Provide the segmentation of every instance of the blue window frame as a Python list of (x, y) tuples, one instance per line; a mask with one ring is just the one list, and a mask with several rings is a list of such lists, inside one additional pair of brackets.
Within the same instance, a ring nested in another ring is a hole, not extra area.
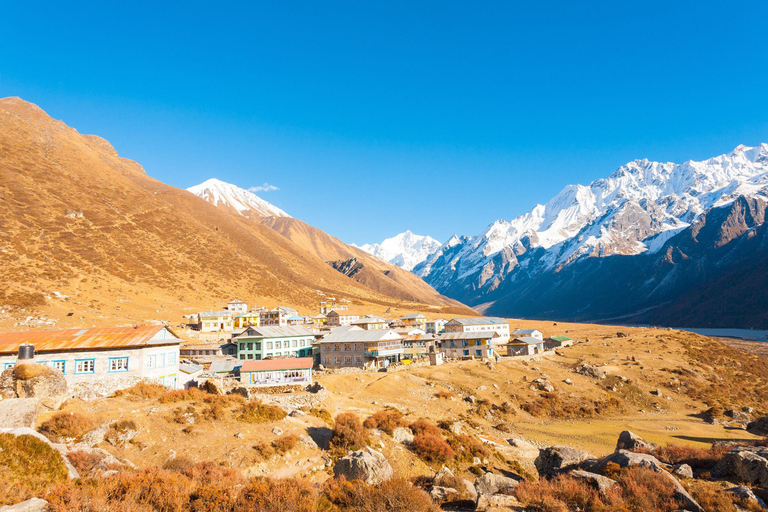
[(11, 362), (9, 363), (5, 363), (4, 366), (4, 370), (7, 369), (11, 368), (15, 366), (15, 363)]
[(148, 369), (152, 369), (156, 367), (156, 355), (148, 355), (146, 359), (146, 366)]
[(75, 359), (75, 374), (91, 374), (95, 373), (95, 359)]
[(64, 375), (66, 371), (66, 361), (64, 360), (55, 360), (53, 361), (48, 361), (47, 364), (52, 368), (53, 368), (60, 370)]
[(128, 365), (129, 359), (126, 355), (125, 357), (110, 357), (109, 362), (108, 373), (115, 373), (128, 372), (129, 370)]

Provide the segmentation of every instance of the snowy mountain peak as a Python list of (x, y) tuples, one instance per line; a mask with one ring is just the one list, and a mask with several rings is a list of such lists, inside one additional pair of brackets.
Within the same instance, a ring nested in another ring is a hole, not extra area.
[(287, 213), (249, 191), (232, 184), (213, 178), (187, 189), (187, 190), (209, 202), (215, 206), (224, 208), (247, 217), (254, 215), (258, 217), (291, 217)]
[(368, 244), (360, 246), (355, 246), (366, 252), (410, 271), (417, 265), (425, 260), (441, 247), (442, 244), (433, 238), (428, 236), (417, 235), (407, 229), (406, 231), (395, 236), (384, 240), (380, 243)]

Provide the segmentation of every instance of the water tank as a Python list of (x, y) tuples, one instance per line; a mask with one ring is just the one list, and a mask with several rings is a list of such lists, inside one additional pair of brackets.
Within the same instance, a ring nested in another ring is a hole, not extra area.
[(35, 351), (33, 345), (22, 345), (19, 347), (18, 360), (21, 361), (29, 361), (34, 360)]

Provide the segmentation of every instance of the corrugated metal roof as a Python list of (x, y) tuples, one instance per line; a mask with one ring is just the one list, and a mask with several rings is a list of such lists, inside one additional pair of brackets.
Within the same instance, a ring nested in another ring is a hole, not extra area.
[(360, 324), (381, 323), (386, 323), (384, 319), (377, 317), (366, 317), (355, 320), (350, 323), (355, 324)]
[(521, 338), (516, 338), (509, 343), (510, 344), (514, 345), (519, 344), (529, 344), (527, 345), (535, 344), (539, 344), (543, 343), (543, 341), (537, 338), (529, 337), (519, 337)]
[(553, 336), (548, 339), (560, 342), (568, 341), (572, 339), (571, 338), (564, 336)]
[(179, 371), (189, 374), (200, 372), (203, 370), (203, 366), (201, 365), (190, 363), (180, 363), (179, 366)]
[(394, 340), (403, 339), (403, 337), (393, 330), (389, 329), (371, 330), (366, 330), (356, 327), (343, 327), (334, 329), (321, 340), (322, 343), (364, 342), (376, 342), (385, 339)]
[(241, 368), (240, 372), (250, 372), (265, 371), (280, 370), (303, 369), (311, 369), (313, 365), (313, 357), (304, 357), (302, 358), (289, 358), (258, 360), (248, 360), (244, 362)]
[(402, 320), (414, 319), (419, 318), (426, 318), (424, 315), (419, 313), (420, 314), (412, 314), (406, 315), (401, 317)]
[(500, 324), (509, 324), (506, 320), (496, 317), (482, 317), (478, 318), (454, 318), (449, 322), (456, 322), (462, 325), (477, 325)]
[(248, 328), (234, 338), (236, 339), (245, 338), (279, 338), (286, 337), (309, 336), (315, 336), (310, 332), (302, 327), (292, 326), (263, 326), (261, 327), (252, 327)]
[(209, 373), (229, 373), (234, 371), (242, 366), (242, 364), (239, 360), (231, 358), (224, 359), (220, 359), (214, 360), (211, 364), (209, 368)]
[(471, 332), (449, 333), (440, 334), (439, 338), (442, 340), (465, 340), (486, 339), (490, 338), (499, 337), (498, 333), (494, 331), (488, 331), (484, 332)]
[(520, 334), (532, 334), (537, 333), (535, 332), (541, 333), (539, 330), (535, 329), (517, 329), (512, 332), (513, 335)]
[[(179, 344), (183, 341), (177, 337), (170, 330), (161, 325), (149, 326), (73, 329), (44, 331), (12, 332), (0, 333), (0, 353), (16, 353), (21, 344), (34, 344), (36, 352), (136, 347), (169, 344)], [(167, 336), (160, 338), (156, 337), (165, 328)]]
[(204, 317), (208, 318), (213, 317), (233, 317), (233, 311), (220, 310), (222, 311), (207, 311), (197, 313), (200, 317)]

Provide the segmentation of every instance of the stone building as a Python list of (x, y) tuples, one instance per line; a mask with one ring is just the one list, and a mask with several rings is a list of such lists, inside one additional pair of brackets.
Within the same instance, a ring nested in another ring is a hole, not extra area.
[(494, 317), (481, 317), (477, 318), (460, 318), (452, 319), (444, 325), (444, 333), (448, 334), (453, 333), (483, 333), (494, 332), (499, 335), (493, 339), (494, 345), (504, 345), (510, 340), (510, 329), (509, 324), (505, 319)]
[(362, 368), (383, 368), (400, 361), (404, 356), (403, 337), (392, 329), (366, 330), (352, 326), (335, 328), (319, 342), (321, 362), (327, 368), (355, 367)]

